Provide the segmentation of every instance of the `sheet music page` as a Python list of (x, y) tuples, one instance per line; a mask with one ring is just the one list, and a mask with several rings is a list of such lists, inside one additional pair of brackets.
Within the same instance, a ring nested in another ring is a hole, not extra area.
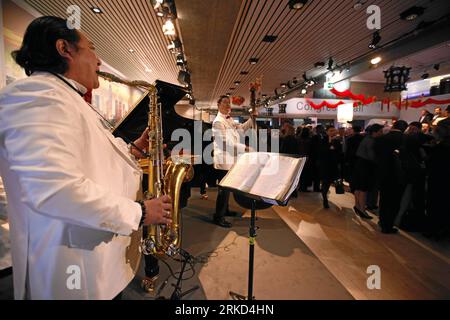
[(284, 200), (283, 197), (292, 186), (290, 185), (293, 183), (292, 178), (297, 176), (297, 170), (302, 159), (283, 156), (276, 154), (271, 154), (268, 161), (261, 172), (250, 191), (251, 194), (278, 200)]
[(221, 186), (233, 188), (241, 191), (249, 193), (257, 178), (259, 176), (263, 166), (264, 166), (264, 160), (259, 161), (258, 159), (259, 155), (255, 153), (246, 153), (239, 157), (236, 164), (232, 168), (225, 177), (220, 183)]

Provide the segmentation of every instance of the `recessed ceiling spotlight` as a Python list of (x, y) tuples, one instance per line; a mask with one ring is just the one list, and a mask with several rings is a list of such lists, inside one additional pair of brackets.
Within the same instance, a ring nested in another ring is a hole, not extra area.
[(307, 91), (306, 88), (304, 88), (301, 90), (301, 94), (303, 95), (306, 95)]
[(259, 58), (250, 58), (249, 60), (250, 64), (254, 65), (258, 63), (259, 62)]
[(289, 8), (292, 9), (299, 10), (303, 8), (306, 4), (309, 1), (307, 0), (289, 0)]
[(314, 65), (315, 69), (316, 68), (324, 67), (325, 65), (325, 63), (323, 62), (316, 62)]
[(96, 14), (102, 14), (103, 12), (101, 8), (97, 7), (91, 7), (91, 10)]
[(378, 56), (379, 57), (376, 57), (371, 60), (371, 63), (372, 65), (376, 65), (382, 61), (382, 58)]
[(416, 19), (424, 13), (425, 9), (424, 7), (414, 6), (404, 11), (400, 14), (400, 18), (403, 20), (408, 21), (412, 21)]
[(240, 81), (236, 81), (234, 82), (235, 86), (239, 86), (241, 82)]
[(135, 50), (131, 48), (128, 50), (130, 53), (134, 53), (135, 51)]
[(243, 75), (248, 75), (249, 72), (247, 71), (241, 71), (240, 74)]
[(354, 4), (353, 8), (356, 10), (358, 10), (362, 8), (363, 6), (367, 1), (368, 0), (359, 0)]
[(282, 83), (279, 85), (283, 88), (286, 88), (288, 86), (284, 83)]
[(267, 43), (271, 43), (275, 42), (278, 36), (274, 35), (268, 35), (264, 36), (264, 37), (262, 41)]
[(368, 47), (371, 49), (376, 49), (376, 48), (378, 44), (381, 40), (381, 36), (379, 32), (380, 31), (375, 31), (373, 34), (371, 43), (370, 43)]

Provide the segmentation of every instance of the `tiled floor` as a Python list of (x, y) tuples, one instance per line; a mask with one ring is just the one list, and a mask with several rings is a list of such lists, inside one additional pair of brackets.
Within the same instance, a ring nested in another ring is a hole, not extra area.
[[(401, 231), (399, 234), (387, 235), (380, 233), (377, 224), (377, 217), (368, 222), (357, 217), (351, 209), (353, 205), (351, 194), (337, 195), (332, 193), (330, 197), (332, 205), (330, 210), (322, 209), (320, 205), (320, 194), (306, 193), (291, 202), (289, 207), (279, 207), (273, 208), (280, 216), (337, 279), (342, 283), (355, 299), (450, 299), (450, 245), (449, 241), (438, 243), (429, 241), (418, 234), (409, 234)], [(367, 288), (367, 280), (370, 275), (367, 271), (369, 266), (379, 266), (381, 276), (381, 290)]]

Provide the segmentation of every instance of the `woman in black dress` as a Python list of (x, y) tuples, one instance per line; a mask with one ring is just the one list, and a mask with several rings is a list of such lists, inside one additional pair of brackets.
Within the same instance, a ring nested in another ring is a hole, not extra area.
[(329, 126), (326, 131), (327, 137), (321, 141), (319, 149), (319, 169), (321, 180), (321, 191), (323, 199), (323, 205), (327, 210), (329, 207), (328, 199), (327, 195), (330, 187), (333, 182), (341, 178), (341, 167), (343, 159), (342, 142), (335, 127)]

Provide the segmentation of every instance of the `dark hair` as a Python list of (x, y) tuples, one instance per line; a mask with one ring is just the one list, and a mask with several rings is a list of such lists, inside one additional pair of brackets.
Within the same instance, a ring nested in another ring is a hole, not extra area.
[(328, 130), (333, 128), (334, 129), (336, 128), (332, 125), (328, 125), (327, 127), (326, 125), (326, 130), (324, 131), (328, 131)]
[(371, 134), (375, 133), (383, 129), (385, 127), (379, 124), (376, 123), (372, 125), (367, 128), (368, 133)]
[(419, 129), (420, 131), (422, 127), (422, 126), (420, 122), (416, 121), (412, 122), (408, 125), (410, 126), (413, 126)]
[(361, 126), (358, 126), (356, 125), (352, 127), (353, 131), (356, 133), (361, 133), (362, 129)]
[(394, 123), (392, 128), (395, 129), (400, 130), (402, 133), (407, 129), (408, 125), (406, 121), (402, 120), (399, 120)]
[(227, 99), (229, 99), (229, 96), (225, 95), (224, 95), (220, 96), (220, 97), (217, 102), (219, 105), (222, 101), (222, 100), (226, 98)]
[(74, 29), (69, 29), (67, 25), (67, 20), (58, 17), (50, 16), (45, 16), (33, 20), (26, 30), (21, 48), (12, 52), (12, 56), (16, 63), (22, 67), (28, 76), (37, 71), (47, 71), (62, 74), (66, 73), (68, 66), (66, 59), (59, 54), (56, 48), (56, 41), (62, 39), (67, 41), (76, 47), (80, 39), (79, 33)]
[(310, 137), (310, 129), (306, 127), (302, 129), (301, 134), (301, 138), (305, 139)]

